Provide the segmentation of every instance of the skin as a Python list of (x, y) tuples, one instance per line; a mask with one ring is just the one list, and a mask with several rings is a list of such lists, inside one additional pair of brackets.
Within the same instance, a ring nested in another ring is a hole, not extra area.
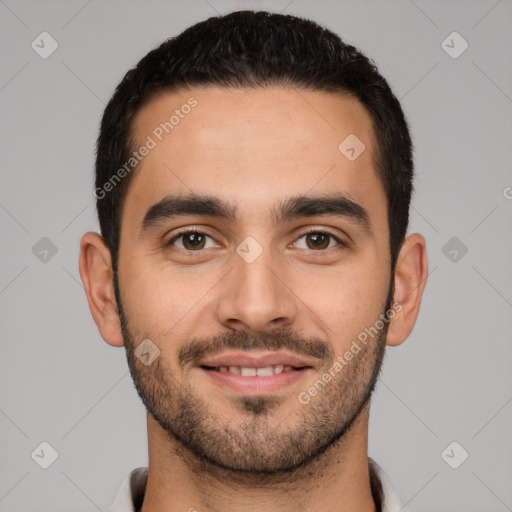
[[(132, 376), (148, 411), (149, 478), (142, 512), (190, 510), (207, 511), (283, 511), (375, 510), (370, 487), (367, 456), (369, 401), (386, 346), (398, 346), (409, 336), (417, 318), (428, 272), (425, 239), (418, 233), (408, 235), (401, 249), (394, 274), (394, 300), (399, 306), (391, 321), (308, 403), (301, 403), (297, 397), (332, 368), (333, 360), (350, 349), (352, 341), (384, 314), (391, 281), (386, 195), (373, 166), (375, 144), (370, 115), (357, 100), (344, 95), (279, 88), (232, 90), (211, 87), (161, 94), (151, 99), (138, 114), (133, 130), (140, 143), (192, 96), (199, 103), (139, 164), (127, 194), (123, 210), (118, 273), (123, 320), (116, 303), (110, 254), (98, 233), (86, 233), (81, 240), (80, 272), (92, 314), (104, 341), (114, 346), (125, 346)], [(259, 355), (269, 347), (302, 356), (313, 346), (319, 357), (308, 357), (314, 368), (292, 384), (270, 393), (246, 395), (218, 384), (197, 365), (199, 356), (212, 355), (215, 349), (244, 347)], [(303, 194), (327, 194), (342, 191), (368, 211), (372, 231), (369, 235), (351, 220), (333, 215), (297, 218), (275, 225), (270, 211), (287, 197)], [(140, 225), (148, 209), (170, 193), (213, 195), (238, 206), (235, 222), (197, 215), (162, 221), (140, 236)], [(338, 149), (339, 143), (353, 132), (367, 147), (355, 161), (349, 161)], [(161, 350), (158, 358), (147, 367), (134, 356), (134, 349), (147, 337)], [(251, 264), (236, 254), (236, 247), (249, 235), (264, 249)], [(168, 241), (189, 226), (208, 235), (198, 250), (183, 236), (169, 246)], [(305, 234), (311, 228), (317, 233), (330, 233), (349, 244), (343, 247), (330, 237), (319, 250)], [(179, 353), (192, 355), (182, 363)]]

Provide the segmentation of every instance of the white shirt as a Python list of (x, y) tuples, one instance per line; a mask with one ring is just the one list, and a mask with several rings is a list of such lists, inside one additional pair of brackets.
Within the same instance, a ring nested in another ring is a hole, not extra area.
[[(114, 503), (106, 512), (139, 512), (142, 504), (146, 487), (148, 472), (148, 467), (140, 467), (130, 472), (123, 481), (120, 489)], [(368, 456), (372, 486), (372, 493), (376, 502), (380, 501), (380, 512), (411, 512), (408, 508), (404, 507), (394, 490), (389, 479), (380, 466)]]

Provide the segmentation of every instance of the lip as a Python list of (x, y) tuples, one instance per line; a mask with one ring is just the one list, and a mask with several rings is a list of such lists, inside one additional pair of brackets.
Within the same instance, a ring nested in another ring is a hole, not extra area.
[(283, 352), (254, 352), (251, 354), (238, 351), (234, 352), (227, 352), (216, 356), (208, 357), (200, 361), (198, 366), (207, 366), (211, 367), (228, 366), (235, 366), (251, 368), (260, 368), (280, 364), (292, 366), (296, 368), (313, 367), (310, 361), (298, 357), (294, 355)]
[(312, 370), (311, 366), (300, 369), (295, 369), (270, 376), (244, 376), (228, 372), (224, 372), (198, 367), (197, 369), (204, 374), (216, 384), (246, 395), (259, 395), (276, 391), (291, 385), (303, 378), (309, 375)]

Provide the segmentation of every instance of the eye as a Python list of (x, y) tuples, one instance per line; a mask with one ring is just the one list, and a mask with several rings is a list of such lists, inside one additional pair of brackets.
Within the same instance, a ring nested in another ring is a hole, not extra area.
[[(213, 240), (210, 236), (200, 231), (196, 230), (187, 230), (177, 234), (171, 239), (169, 241), (167, 245), (174, 245), (177, 240), (183, 239), (182, 245), (181, 247), (177, 246), (180, 250), (181, 249), (194, 252), (202, 249), (209, 248), (205, 246), (206, 238)], [(210, 247), (215, 247), (215, 242), (214, 244)]]
[(311, 230), (299, 237), (298, 241), (293, 245), (299, 244), (297, 242), (303, 238), (307, 239), (306, 240), (306, 247), (298, 247), (301, 248), (310, 249), (316, 251), (320, 250), (324, 250), (332, 248), (331, 242), (333, 241), (337, 242), (341, 246), (345, 246), (347, 245), (337, 237), (331, 233), (323, 231), (317, 230)]
[[(212, 237), (201, 231), (194, 229), (190, 229), (177, 234), (167, 242), (167, 246), (174, 246), (182, 250), (190, 252), (197, 252), (204, 249), (216, 247), (216, 244)], [(317, 252), (332, 248), (335, 244), (331, 242), (335, 242), (340, 246), (344, 247), (347, 245), (333, 234), (329, 232), (318, 230), (312, 230), (301, 235), (293, 245), (297, 247), (301, 239), (306, 238), (306, 246), (297, 248), (309, 249)], [(206, 243), (207, 238), (214, 243), (208, 247)], [(175, 243), (181, 239), (180, 245)]]

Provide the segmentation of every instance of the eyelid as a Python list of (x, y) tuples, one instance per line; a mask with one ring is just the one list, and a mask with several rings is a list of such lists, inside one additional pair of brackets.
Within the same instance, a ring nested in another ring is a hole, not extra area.
[[(294, 244), (300, 239), (305, 236), (309, 234), (315, 234), (319, 233), (327, 235), (334, 239), (338, 244), (341, 248), (349, 247), (348, 242), (344, 241), (341, 237), (330, 230), (331, 229), (316, 227), (318, 228), (311, 228), (307, 231), (303, 232), (297, 236), (295, 241), (292, 243)], [(324, 253), (332, 249), (336, 249), (336, 247), (330, 247), (332, 248), (322, 250), (314, 251), (316, 250), (311, 250), (312, 253), (320, 253), (318, 254)]]
[[(200, 234), (208, 237), (215, 241), (217, 243), (213, 236), (209, 234), (202, 229), (194, 227), (189, 227), (191, 228), (184, 228), (183, 230), (176, 233), (165, 243), (165, 247), (170, 245), (182, 236), (189, 234), (194, 233)], [(198, 251), (186, 251), (189, 252), (200, 252)]]

